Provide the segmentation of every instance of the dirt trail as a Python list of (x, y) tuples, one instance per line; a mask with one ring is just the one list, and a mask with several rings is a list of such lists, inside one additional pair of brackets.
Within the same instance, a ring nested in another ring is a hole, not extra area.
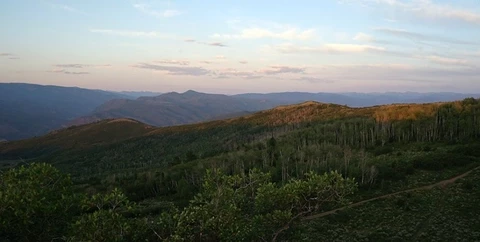
[(480, 166), (477, 167), (472, 169), (464, 173), (446, 180), (441, 181), (433, 184), (415, 188), (405, 190), (376, 197), (358, 202), (351, 204), (347, 206), (336, 209), (329, 211), (313, 215), (306, 217), (302, 220), (310, 220), (326, 216), (348, 208), (356, 207), (366, 203), (369, 202), (377, 200), (394, 196), (399, 194), (411, 192), (415, 191), (426, 190), (431, 189), (435, 187), (444, 187), (448, 185), (453, 183), (459, 179), (463, 178), (468, 175), (473, 171), (479, 169), (480, 169)]

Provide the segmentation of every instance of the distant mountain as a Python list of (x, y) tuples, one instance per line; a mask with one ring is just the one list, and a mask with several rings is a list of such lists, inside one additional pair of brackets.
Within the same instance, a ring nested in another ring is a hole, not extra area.
[(124, 95), (131, 97), (135, 99), (139, 97), (160, 96), (159, 95), (163, 94), (158, 92), (140, 91), (122, 91), (117, 93)]
[(398, 92), (376, 93), (318, 93), (296, 92), (283, 92), (279, 93), (269, 93), (265, 94), (251, 93), (235, 95), (237, 97), (259, 100), (267, 100), (284, 104), (291, 104), (309, 101), (315, 101), (325, 103), (331, 103), (343, 105), (347, 105), (353, 107), (364, 107), (397, 103), (417, 103), (446, 102), (460, 100), (470, 97), (479, 98), (480, 94), (473, 94), (451, 93), (446, 92), (438, 93), (426, 93), (406, 92), (402, 93)]
[(47, 86), (21, 83), (0, 83), (0, 140), (15, 140), (42, 135), (52, 130), (60, 127), (71, 120), (91, 112), (100, 105), (110, 100), (118, 98), (129, 98), (125, 95), (99, 90), (92, 90), (74, 87)]
[(121, 118), (131, 118), (150, 125), (159, 126), (168, 126), (194, 123), (209, 120), (220, 119), (226, 117), (234, 117), (251, 112), (268, 109), (279, 105), (280, 103), (267, 100), (256, 100), (217, 94), (212, 94), (200, 93), (191, 90), (183, 93), (172, 92), (163, 94), (155, 97), (141, 97), (135, 100), (123, 99), (117, 99), (109, 101), (97, 108), (89, 115), (78, 118), (69, 123), (71, 125), (79, 125), (104, 119)]

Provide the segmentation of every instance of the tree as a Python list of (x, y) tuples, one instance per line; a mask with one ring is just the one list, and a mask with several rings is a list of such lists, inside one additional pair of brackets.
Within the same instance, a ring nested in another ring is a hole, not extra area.
[(2, 237), (15, 241), (49, 241), (55, 238), (61, 237), (63, 232), (71, 221), (74, 216), (79, 213), (78, 199), (74, 194), (72, 188), (72, 183), (70, 177), (61, 173), (49, 164), (33, 164), (9, 170), (0, 176), (0, 240)]
[(78, 218), (71, 228), (70, 232), (71, 234), (70, 241), (133, 241), (135, 236), (136, 235), (143, 234), (135, 228), (138, 221), (128, 219), (121, 213), (132, 209), (131, 204), (123, 193), (119, 189), (115, 188), (109, 194), (97, 194), (85, 199), (82, 206), (85, 211), (83, 215)]
[(268, 240), (275, 241), (283, 236), (288, 230), (296, 225), (303, 217), (316, 211), (332, 208), (346, 201), (346, 196), (353, 193), (358, 185), (353, 179), (345, 179), (337, 172), (326, 173), (321, 176), (312, 172), (305, 174), (305, 180), (291, 180), (283, 186), (279, 187), (271, 182), (270, 174), (252, 170), (246, 175), (242, 176), (238, 175), (228, 176), (217, 170), (207, 171), (201, 191), (195, 197), (188, 206), (177, 217), (177, 222), (175, 231), (171, 238), (172, 240), (189, 241), (245, 241)]

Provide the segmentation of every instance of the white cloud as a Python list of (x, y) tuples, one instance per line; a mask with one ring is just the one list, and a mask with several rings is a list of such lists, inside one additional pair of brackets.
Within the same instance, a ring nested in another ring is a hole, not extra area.
[(262, 74), (271, 75), (286, 73), (303, 73), (305, 72), (305, 68), (299, 67), (281, 66), (275, 65), (274, 66), (270, 66), (269, 68), (258, 70), (257, 72)]
[(477, 80), (480, 76), (480, 69), (460, 66), (424, 67), (415, 66), (403, 64), (370, 64), (368, 65), (323, 65), (309, 68), (311, 71), (311, 75), (314, 74), (320, 75), (324, 78), (330, 80), (338, 80), (354, 82), (359, 81), (363, 81), (378, 85), (391, 82), (406, 83), (406, 82), (413, 83), (427, 83), (431, 85), (436, 84), (447, 84), (451, 83), (453, 79), (465, 81), (465, 82)]
[(376, 46), (368, 45), (347, 44), (326, 44), (322, 47), (328, 52), (340, 52), (357, 53), (361, 52), (378, 51), (385, 51), (385, 48)]
[(403, 29), (383, 28), (375, 28), (375, 32), (376, 31), (380, 33), (386, 34), (397, 37), (398, 38), (403, 38), (408, 39), (414, 41), (427, 41), (431, 42), (444, 43), (462, 45), (479, 45), (480, 43), (480, 42), (468, 41), (453, 39), (446, 37), (428, 35), (426, 34), (409, 31)]
[(234, 68), (230, 68), (222, 69), (215, 71), (216, 78), (223, 78), (238, 77), (246, 79), (255, 79), (264, 77), (269, 76), (277, 76), (283, 74), (304, 74), (306, 67), (299, 67), (279, 65), (273, 65), (266, 68), (255, 70), (239, 70)]
[(387, 50), (382, 47), (370, 45), (345, 44), (337, 44), (333, 43), (331, 44), (324, 44), (320, 46), (310, 47), (312, 46), (298, 46), (291, 44), (283, 44), (272, 47), (282, 53), (319, 53), (317, 52), (326, 53), (354, 53), (377, 52), (383, 52)]
[(416, 7), (410, 6), (412, 12), (416, 13), (419, 16), (423, 16), (433, 18), (441, 18), (454, 19), (472, 23), (480, 24), (480, 13), (476, 12), (473, 12), (469, 10), (460, 8), (456, 8), (450, 5), (444, 4), (436, 4), (429, 0), (420, 0), (415, 1), (420, 5)]
[(148, 32), (140, 31), (121, 30), (101, 29), (90, 29), (89, 31), (93, 33), (98, 33), (103, 34), (120, 36), (129, 37), (140, 37), (159, 38), (171, 38), (172, 36), (153, 31)]
[(211, 74), (211, 71), (206, 69), (202, 67), (186, 66), (173, 66), (159, 65), (144, 63), (141, 63), (133, 65), (131, 67), (151, 70), (154, 71), (159, 71), (164, 72), (169, 75), (192, 76), (205, 76)]
[(359, 32), (361, 33), (357, 33), (357, 34), (353, 39), (353, 40), (360, 41), (369, 42), (373, 42), (375, 40), (373, 36), (363, 33)]
[(63, 10), (75, 13), (86, 15), (86, 13), (70, 6), (69, 5), (61, 4), (55, 4), (51, 3), (50, 5), (55, 8), (63, 9)]
[[(396, 9), (398, 13), (407, 13), (413, 15), (418, 18), (423, 18), (441, 20), (441, 19), (454, 20), (470, 23), (476, 24), (480, 24), (480, 12), (458, 7), (453, 6), (449, 4), (440, 3), (436, 3), (431, 0), (411, 0), (407, 1), (401, 0), (344, 0), (343, 2), (359, 3), (365, 6), (383, 5), (384, 6)], [(455, 1), (451, 1), (452, 3)]]
[(111, 67), (111, 64), (102, 64), (98, 65), (82, 64), (56, 64), (55, 67), (60, 68), (74, 68), (78, 69), (85, 68), (106, 68)]
[(431, 56), (419, 57), (419, 58), (428, 60), (433, 63), (445, 65), (464, 66), (468, 66), (470, 65), (468, 61), (462, 59), (450, 58), (432, 55)]
[(159, 61), (153, 61), (156, 63), (165, 64), (180, 65), (185, 66), (190, 64), (191, 63), (187, 60), (161, 60)]
[(315, 35), (315, 29), (300, 30), (293, 28), (289, 28), (284, 30), (278, 31), (274, 31), (263, 28), (253, 27), (255, 28), (248, 28), (244, 29), (238, 34), (215, 34), (210, 37), (216, 38), (231, 39), (253, 39), (268, 38), (290, 40), (305, 40), (313, 38)]
[(172, 9), (168, 9), (163, 11), (158, 11), (151, 9), (151, 7), (149, 5), (145, 4), (134, 4), (133, 7), (145, 14), (153, 16), (159, 18), (167, 18), (176, 16), (181, 14), (181, 12), (177, 10)]
[(334, 81), (332, 80), (327, 79), (323, 78), (314, 77), (310, 76), (303, 76), (298, 78), (297, 78), (294, 80), (302, 81), (315, 84), (322, 83), (334, 83)]
[(218, 55), (214, 57), (217, 59), (226, 59), (226, 57), (222, 55)]
[(163, 11), (163, 17), (169, 18), (167, 17), (173, 17), (181, 14), (181, 12), (176, 10), (168, 9), (170, 10), (167, 10)]

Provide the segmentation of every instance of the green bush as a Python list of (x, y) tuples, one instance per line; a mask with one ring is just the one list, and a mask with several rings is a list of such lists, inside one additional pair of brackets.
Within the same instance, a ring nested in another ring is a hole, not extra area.
[(18, 168), (9, 170), (0, 176), (0, 238), (9, 239), (13, 241), (51, 241), (52, 239), (61, 237), (66, 228), (72, 220), (74, 216), (79, 214), (80, 210), (78, 197), (74, 195), (72, 188), (72, 183), (70, 177), (61, 173), (49, 164), (32, 164), (27, 166), (22, 166)]

